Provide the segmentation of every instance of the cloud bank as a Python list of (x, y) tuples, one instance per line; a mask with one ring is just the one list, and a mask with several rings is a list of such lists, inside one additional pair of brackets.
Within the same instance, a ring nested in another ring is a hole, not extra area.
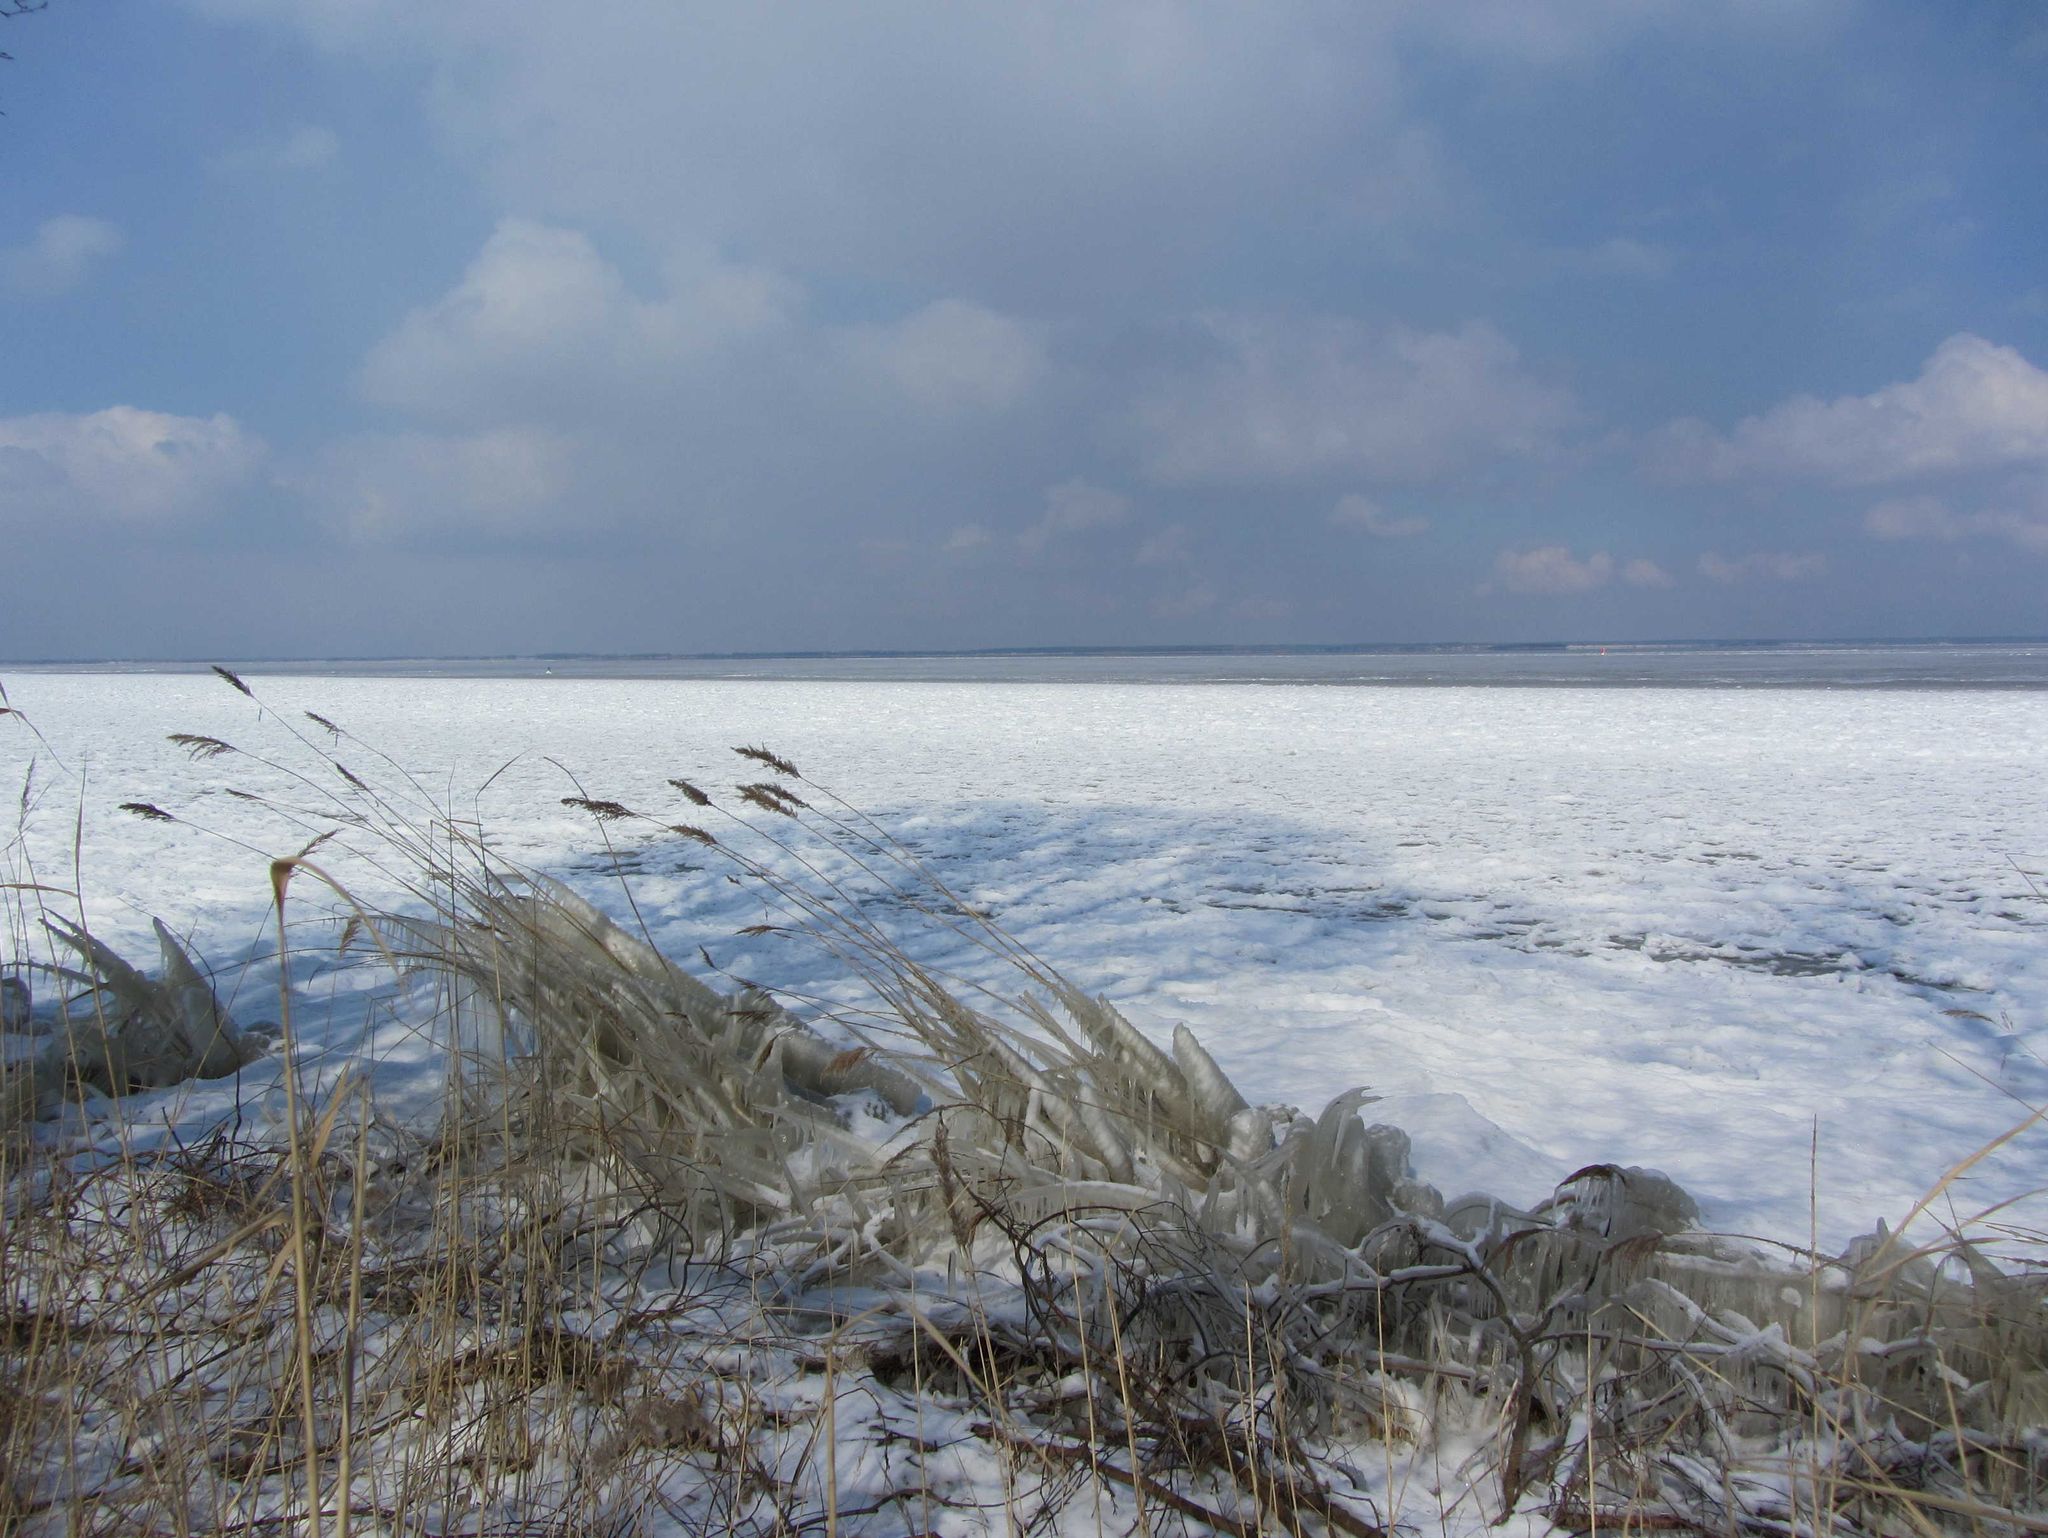
[(1200, 323), (1209, 361), (1153, 385), (1135, 409), (1139, 449), (1146, 473), (1169, 486), (1348, 477), (1393, 484), (1425, 483), (1465, 476), (1490, 463), (1555, 459), (1583, 415), (1571, 392), (1524, 367), (1517, 349), (1489, 325), (1474, 322), (1450, 333), (1370, 328), (1347, 321), (1216, 315)]
[(85, 414), (48, 413), (0, 419), (0, 518), (21, 529), (36, 524), (121, 526), (159, 530), (216, 513), (230, 495), (249, 485), (266, 455), (265, 445), (225, 413), (206, 418), (182, 417), (123, 405)]
[(1872, 392), (1827, 400), (1798, 395), (1722, 434), (1696, 419), (1670, 425), (1652, 447), (1652, 466), (1671, 479), (1725, 482), (1746, 479), (1814, 481), (1837, 486), (1859, 487), (2048, 464), (2048, 375), (2012, 348), (1959, 333), (1940, 344), (1917, 377)]

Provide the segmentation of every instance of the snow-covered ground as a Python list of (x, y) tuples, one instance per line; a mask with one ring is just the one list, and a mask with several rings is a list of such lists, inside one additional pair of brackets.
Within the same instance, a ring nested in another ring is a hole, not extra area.
[[(1316, 1107), (1354, 1083), (1385, 1097), (1371, 1114), (1409, 1129), (1424, 1179), (1529, 1200), (1578, 1166), (1601, 1160), (1660, 1167), (1695, 1194), (1714, 1227), (1840, 1241), (1906, 1209), (1952, 1164), (2048, 1100), (2048, 880), (2048, 692), (1323, 687), (1266, 685), (249, 677), (263, 702), (319, 738), (298, 711), (316, 710), (381, 750), (520, 859), (560, 875), (622, 915), (626, 898), (595, 823), (560, 800), (578, 792), (680, 819), (672, 775), (720, 789), (751, 777), (730, 747), (764, 742), (890, 828), (957, 890), (1054, 964), (1158, 1034), (1186, 1021), (1250, 1097)], [(217, 678), (27, 672), (5, 676), (9, 698), (61, 756), (54, 762), (21, 723), (0, 717), (0, 780), (10, 799), (39, 755), (25, 834), (41, 880), (81, 884), (93, 930), (142, 959), (154, 951), (147, 916), (161, 915), (219, 965), (266, 946), (267, 853), (289, 853), (306, 837), (223, 793), (280, 784), (238, 756), (194, 763), (165, 734), (207, 733), (254, 752), (282, 744), (280, 728)], [(664, 947), (800, 993), (845, 993), (812, 950), (734, 932), (762, 915), (693, 845), (611, 824), (639, 915)], [(2020, 1138), (1951, 1195), (1958, 1209), (2048, 1182), (2048, 1140)], [(183, 820), (167, 825), (119, 813), (120, 802), (151, 802)], [(391, 772), (347, 744), (339, 755), (370, 778)], [(233, 831), (261, 854), (196, 830)], [(389, 897), (358, 870), (367, 901)]]

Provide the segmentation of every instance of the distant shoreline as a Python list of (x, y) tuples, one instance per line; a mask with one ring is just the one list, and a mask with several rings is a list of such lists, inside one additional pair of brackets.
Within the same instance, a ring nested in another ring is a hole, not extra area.
[(709, 652), (564, 652), (333, 656), (63, 657), (0, 659), (0, 669), (108, 668), (132, 671), (203, 672), (218, 664), (274, 671), (325, 670), (343, 667), (396, 667), (629, 664), (866, 660), (914, 661), (960, 659), (1495, 655), (1597, 653), (1716, 652), (1945, 649), (2048, 648), (2048, 636), (1980, 637), (1765, 639), (1676, 638), (1644, 641), (1585, 639), (1527, 642), (1397, 642), (1034, 646), (922, 649), (879, 648), (752, 650)]
[[(1387, 644), (1307, 646), (998, 648), (963, 651), (816, 651), (655, 654), (554, 653), (516, 656), (218, 659), (235, 670), (261, 676), (308, 677), (990, 684), (1049, 683), (1152, 685), (1247, 684), (1370, 687), (1505, 687), (2048, 690), (2048, 638), (1958, 638), (1922, 640), (1814, 640)], [(52, 659), (0, 664), (0, 674), (187, 675), (207, 673), (217, 659)]]

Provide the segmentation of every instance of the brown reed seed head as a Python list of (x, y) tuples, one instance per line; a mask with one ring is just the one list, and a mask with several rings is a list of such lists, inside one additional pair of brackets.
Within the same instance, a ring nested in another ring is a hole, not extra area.
[(125, 802), (120, 804), (120, 809), (145, 820), (167, 822), (176, 822), (176, 817), (153, 804), (145, 802)]
[(631, 809), (616, 801), (573, 796), (561, 798), (561, 804), (586, 811), (602, 822), (614, 821), (632, 818), (636, 815)]
[(208, 736), (180, 732), (169, 734), (167, 740), (185, 749), (195, 761), (210, 759), (235, 751), (232, 745), (220, 739)]
[(709, 807), (712, 803), (708, 794), (689, 782), (678, 778), (671, 778), (666, 782), (681, 793), (694, 805), (701, 807)]
[[(779, 793), (779, 787), (764, 783), (753, 783), (738, 786), (738, 793), (742, 800), (762, 810), (782, 816), (794, 818), (796, 813), (792, 806), (785, 804), (786, 793)], [(787, 797), (787, 801), (795, 801), (794, 797)]]
[(738, 747), (733, 750), (737, 755), (761, 764), (777, 773), (793, 778), (802, 778), (800, 772), (792, 762), (759, 745)]
[(253, 699), (253, 692), (245, 682), (235, 672), (215, 663), (211, 670), (244, 695)]

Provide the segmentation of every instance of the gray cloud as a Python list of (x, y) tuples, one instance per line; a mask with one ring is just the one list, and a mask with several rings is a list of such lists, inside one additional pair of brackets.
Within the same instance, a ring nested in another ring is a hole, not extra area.
[[(1036, 269), (1064, 282), (1125, 292), (1133, 274), (1114, 256), (1146, 225), (1225, 229), (1235, 212), (1341, 202), (1350, 177), (1324, 191), (1326, 170), (1342, 156), (1373, 168), (1383, 157), (1355, 154), (1361, 136), (1395, 150), (1406, 195), (1429, 197), (1427, 154), (1403, 142), (1395, 45), (1402, 18), (1304, 5), (1245, 11), (1063, 4), (1046, 8), (913, 6), (793, 12), (617, 0), (602, 26), (553, 6), (458, 0), (423, 7), (378, 0), (203, 0), (208, 14), (301, 27), (328, 46), (428, 60), (437, 69), (432, 102), (445, 146), (485, 176), (503, 204), (580, 225), (599, 220), (665, 242), (691, 238), (754, 254), (783, 271), (846, 270), (981, 296)], [(1361, 210), (1373, 223), (1400, 222), (1407, 210), (1376, 199)], [(621, 145), (673, 147), (668, 154), (620, 154)]]
[(1816, 7), (1599, 0), (1586, 4), (1416, 0), (1350, 8), (1293, 0), (1253, 8), (1092, 5), (1069, 0), (1033, 7), (912, 5), (796, 11), (614, 0), (601, 27), (577, 11), (520, 0), (186, 0), (209, 17), (292, 28), (335, 50), (427, 66), (441, 147), (483, 178), (498, 205), (577, 226), (629, 230), (660, 245), (699, 240), (790, 274), (853, 273), (1005, 309), (1213, 303), (1197, 278), (1209, 256), (1248, 228), (1398, 251), (1418, 232), (1484, 215), (1483, 199), (1423, 104), (1420, 85), (1440, 59), (1512, 76), (1575, 68), (1655, 30), (1741, 31)]
[(1076, 478), (1047, 488), (1042, 516), (1018, 536), (1019, 546), (1028, 552), (1038, 552), (1063, 538), (1120, 524), (1128, 519), (1132, 507), (1129, 497)]
[(587, 507), (571, 519), (563, 502), (575, 479), (576, 446), (572, 440), (547, 428), (495, 427), (471, 434), (441, 435), (414, 432), (358, 435), (328, 444), (299, 488), (319, 518), (349, 542), (364, 544), (406, 543), (453, 534), (484, 534), (505, 540), (559, 539), (591, 533), (607, 520)]
[(1863, 530), (1873, 538), (1889, 541), (1912, 540), (1955, 541), (1976, 538), (1998, 539), (2029, 551), (2048, 554), (2048, 481), (2012, 484), (1994, 505), (1959, 511), (1949, 501), (1929, 495), (1890, 499), (1868, 508), (1863, 519)]
[(1337, 476), (1387, 483), (1419, 484), (1468, 477), (1474, 468), (1505, 461), (1554, 459), (1583, 416), (1570, 391), (1526, 370), (1512, 343), (1479, 322), (1450, 333), (1370, 328), (1351, 321), (1214, 315), (1203, 322), (1212, 357), (1206, 364), (1161, 379), (1142, 397), (1135, 411), (1135, 432), (1146, 473), (1163, 483), (1187, 485), (1318, 479)]

